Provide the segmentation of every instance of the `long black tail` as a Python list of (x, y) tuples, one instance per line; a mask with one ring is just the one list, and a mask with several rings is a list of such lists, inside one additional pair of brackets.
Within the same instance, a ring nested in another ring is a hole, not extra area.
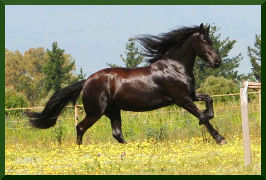
[(30, 124), (34, 127), (42, 129), (46, 129), (51, 127), (55, 125), (56, 123), (57, 118), (60, 114), (65, 106), (70, 102), (73, 102), (74, 105), (84, 85), (85, 81), (86, 80), (82, 80), (65, 87), (58, 90), (54, 93), (46, 104), (45, 107), (42, 112), (27, 112), (27, 114), (30, 119)]

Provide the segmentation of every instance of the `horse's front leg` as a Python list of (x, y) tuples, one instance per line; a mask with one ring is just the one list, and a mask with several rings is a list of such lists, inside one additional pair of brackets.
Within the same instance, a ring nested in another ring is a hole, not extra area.
[[(194, 100), (197, 101), (205, 101), (206, 108), (207, 109), (202, 112), (205, 114), (206, 118), (207, 121), (208, 119), (208, 121), (214, 117), (213, 105), (213, 101), (211, 97), (208, 95), (197, 93), (196, 92)], [(204, 123), (202, 122), (200, 122), (200, 125)]]
[(200, 111), (194, 103), (192, 99), (192, 98), (187, 96), (183, 98), (183, 101), (177, 101), (177, 105), (181, 106), (182, 107), (199, 119), (200, 123), (200, 124), (204, 124), (208, 130), (211, 135), (218, 144), (225, 144), (226, 142), (224, 137), (219, 134), (217, 130), (215, 130), (211, 124), (210, 125), (209, 118), (206, 113)]

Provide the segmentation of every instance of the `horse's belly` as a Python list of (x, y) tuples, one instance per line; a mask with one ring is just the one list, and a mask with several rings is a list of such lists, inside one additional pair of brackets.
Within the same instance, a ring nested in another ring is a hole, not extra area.
[(125, 99), (119, 103), (117, 103), (118, 108), (123, 109), (121, 110), (132, 111), (140, 112), (144, 111), (148, 111), (171, 105), (173, 104), (173, 102), (170, 98), (154, 99), (148, 99), (144, 97), (138, 97), (140, 98), (129, 99)]

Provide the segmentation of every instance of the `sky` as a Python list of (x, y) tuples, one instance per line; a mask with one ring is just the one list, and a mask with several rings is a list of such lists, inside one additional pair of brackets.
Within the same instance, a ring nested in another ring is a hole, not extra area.
[(75, 61), (77, 74), (81, 67), (87, 76), (99, 70), (107, 67), (106, 63), (123, 65), (120, 55), (124, 55), (125, 49), (125, 45), (128, 39), (137, 35), (146, 34), (158, 35), (183, 26), (189, 26), (200, 25), (200, 23), (207, 23), (219, 27), (222, 38), (228, 37), (232, 40), (237, 40), (237, 42), (229, 54), (229, 58), (241, 53), (243, 57), (239, 69), (239, 73), (247, 73), (251, 72), (251, 67), (247, 53), (247, 46), (254, 46), (255, 34), (261, 34), (261, 7), (258, 5), (176, 5), (155, 6), (145, 5), (130, 6), (110, 5), (94, 5), (68, 6), (64, 5), (60, 6), (36, 5), (32, 6), (13, 5), (11, 6), (6, 6), (5, 27), (5, 48), (12, 51), (18, 50), (22, 53), (31, 48), (43, 47), (50, 50), (53, 42), (58, 42), (59, 48), (64, 49), (66, 53), (71, 54)]

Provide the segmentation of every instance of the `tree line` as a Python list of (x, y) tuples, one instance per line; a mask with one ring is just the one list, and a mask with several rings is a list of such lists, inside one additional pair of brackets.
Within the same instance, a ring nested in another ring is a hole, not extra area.
[[(54, 92), (61, 88), (79, 80), (87, 78), (86, 77), (81, 67), (79, 74), (75, 75), (74, 72), (76, 68), (74, 59), (70, 54), (66, 54), (63, 49), (59, 48), (58, 43), (54, 42), (52, 45), (51, 50), (42, 48), (32, 48), (28, 50), (23, 54), (18, 51), (13, 52), (6, 49), (5, 54), (5, 102), (6, 108), (15, 107), (21, 107), (31, 105), (41, 105), (46, 102), (47, 98)], [(255, 35), (255, 41), (253, 45), (247, 47), (249, 59), (251, 63), (251, 73), (245, 74), (239, 74), (238, 70), (239, 64), (243, 59), (241, 52), (237, 56), (229, 57), (228, 55), (233, 48), (237, 41), (227, 37), (223, 39), (221, 36), (220, 29), (215, 26), (211, 26), (210, 31), (210, 37), (213, 42), (214, 48), (220, 55), (223, 62), (219, 68), (213, 69), (200, 58), (196, 57), (194, 69), (194, 74), (196, 81), (196, 88), (198, 91), (210, 94), (227, 93), (231, 93), (239, 90), (239, 85), (242, 80), (257, 81), (261, 81), (261, 35)], [(130, 68), (134, 68), (149, 65), (145, 62), (145, 58), (142, 56), (134, 38), (130, 38), (126, 44), (125, 51), (125, 56), (120, 55), (125, 67)], [(106, 63), (107, 66), (112, 67), (119, 67), (119, 65)]]
[(29, 105), (38, 105), (42, 104), (43, 99), (46, 99), (46, 96), (51, 94), (59, 89), (72, 83), (85, 78), (82, 68), (80, 69), (80, 73), (77, 75), (74, 74), (75, 68), (75, 62), (72, 56), (69, 54), (64, 53), (64, 50), (59, 48), (57, 43), (53, 42), (51, 50), (42, 48), (31, 48), (22, 54), (18, 51), (12, 52), (5, 48), (5, 102), (6, 108), (13, 107), (19, 107)]

